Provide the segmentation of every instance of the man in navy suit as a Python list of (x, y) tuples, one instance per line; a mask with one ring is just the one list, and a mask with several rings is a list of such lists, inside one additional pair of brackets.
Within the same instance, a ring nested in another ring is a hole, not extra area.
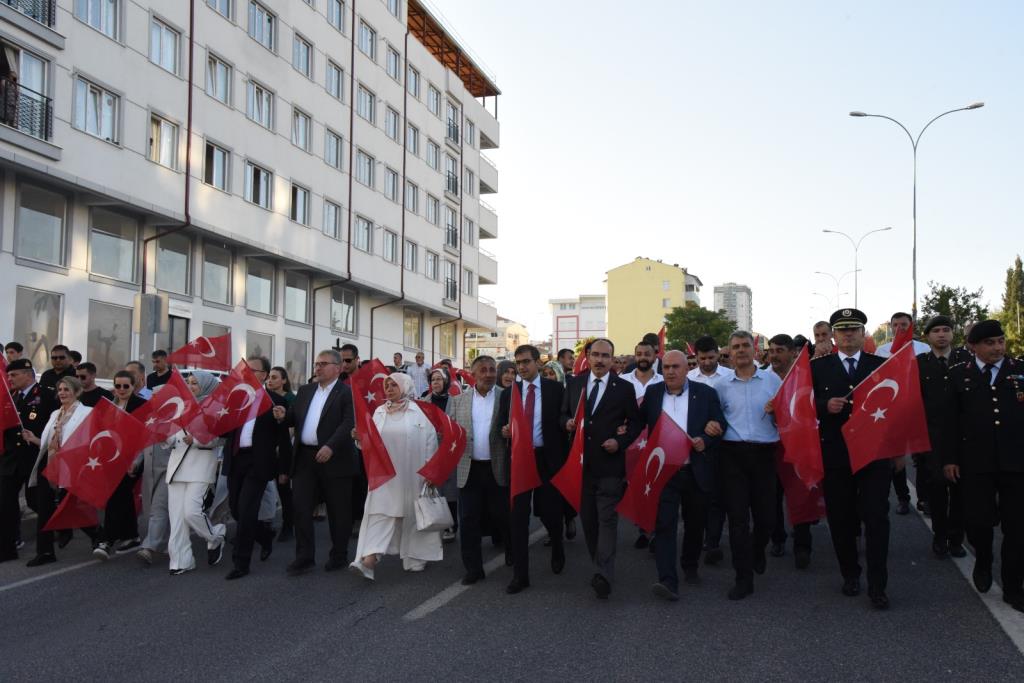
[(698, 583), (697, 571), (710, 497), (716, 484), (712, 458), (716, 457), (713, 451), (720, 437), (708, 435), (706, 429), (712, 422), (719, 425), (719, 435), (726, 426), (718, 396), (714, 389), (704, 384), (687, 382), (687, 359), (681, 351), (673, 350), (665, 353), (662, 362), (664, 382), (650, 385), (645, 393), (642, 409), (645, 415), (648, 433), (652, 432), (663, 411), (690, 435), (693, 441), (689, 464), (681, 468), (667, 483), (660, 496), (655, 535), (655, 552), (659, 580), (652, 587), (653, 594), (671, 601), (678, 600), (678, 576), (675, 563), (677, 530), (680, 508), (683, 512), (684, 531), (681, 563), (686, 583)]

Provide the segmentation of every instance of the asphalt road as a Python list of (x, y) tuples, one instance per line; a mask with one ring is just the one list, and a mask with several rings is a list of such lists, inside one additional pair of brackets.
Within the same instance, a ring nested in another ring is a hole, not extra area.
[[(578, 680), (947, 680), (1024, 681), (1024, 656), (952, 561), (938, 561), (930, 555), (930, 535), (921, 517), (893, 515), (888, 612), (872, 611), (866, 596), (845, 598), (825, 525), (813, 527), (815, 552), (809, 570), (796, 571), (791, 554), (770, 560), (767, 574), (755, 578), (755, 594), (737, 603), (725, 599), (733, 574), (728, 564), (702, 569), (702, 584), (683, 587), (679, 603), (664, 603), (649, 593), (655, 574), (652, 556), (632, 548), (633, 529), (621, 522), (617, 584), (608, 602), (594, 598), (582, 535), (567, 544), (568, 565), (560, 577), (549, 572), (547, 548), (532, 545), (532, 587), (515, 597), (503, 593), (511, 571), (502, 565), (484, 581), (468, 589), (454, 588), (462, 574), (457, 545), (446, 546), (446, 559), (417, 574), (403, 573), (398, 558), (386, 558), (373, 585), (347, 573), (318, 570), (300, 577), (286, 577), (284, 569), (293, 554), (292, 543), (278, 545), (267, 563), (254, 562), (251, 576), (226, 583), (229, 560), (180, 577), (169, 577), (165, 562), (146, 569), (130, 554), (103, 564), (92, 562), (86, 540), (79, 533), (54, 565), (29, 570), (22, 562), (0, 564), (0, 608), (5, 626), (0, 648), (0, 680), (222, 680), (395, 680), (400, 678)], [(1012, 628), (1024, 628), (1024, 614), (1003, 611)], [(319, 525), (321, 564), (325, 559), (326, 524)]]

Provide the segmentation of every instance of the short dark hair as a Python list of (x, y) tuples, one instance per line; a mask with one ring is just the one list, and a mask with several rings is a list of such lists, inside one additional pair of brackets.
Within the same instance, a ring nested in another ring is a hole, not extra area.
[(575, 353), (572, 349), (566, 348), (561, 348), (557, 353), (557, 358), (560, 359), (567, 354), (571, 354), (575, 355)]
[(359, 358), (359, 350), (357, 346), (350, 343), (346, 343), (340, 347), (339, 351), (343, 352), (347, 351), (352, 353), (354, 358)]
[(656, 344), (652, 344), (645, 336), (642, 340), (635, 345), (635, 347), (645, 346), (650, 348), (657, 353), (658, 347)]
[(76, 365), (82, 362), (82, 355), (79, 351), (75, 350), (71, 350), (67, 352), (69, 356)]
[(157, 349), (152, 352), (151, 357), (154, 361), (158, 358), (166, 358), (168, 355), (167, 351), (162, 349)]
[(794, 339), (786, 334), (777, 334), (768, 341), (770, 345), (782, 346), (791, 350), (795, 348)]
[(51, 347), (51, 352), (56, 351), (64, 352), (70, 356), (70, 350), (66, 345), (58, 344)]
[(808, 344), (808, 339), (803, 335), (799, 334), (793, 337), (793, 342), (794, 348), (801, 348)]
[(5, 350), (13, 350), (18, 353), (23, 353), (24, 349), (23, 345), (16, 341), (10, 341), (5, 346)]
[(658, 333), (649, 332), (644, 335), (642, 339), (643, 343), (650, 344), (656, 351), (659, 347), (660, 338)]
[(247, 361), (259, 361), (262, 367), (263, 372), (269, 373), (271, 367), (271, 363), (267, 357), (260, 355), (251, 355), (247, 357)]
[(719, 348), (717, 343), (714, 338), (708, 335), (706, 335), (697, 339), (694, 343), (694, 348), (698, 353), (703, 352), (717, 351)]
[(589, 351), (595, 343), (602, 342), (609, 344), (612, 350), (612, 355), (614, 355), (615, 348), (614, 344), (610, 339), (602, 337), (593, 339), (588, 345), (587, 350), (589, 354)]
[(135, 377), (130, 371), (126, 370), (118, 370), (114, 375), (114, 381), (119, 378), (123, 378), (128, 379), (134, 386)]
[(270, 369), (271, 372), (276, 371), (282, 376), (283, 380), (283, 388), (285, 392), (290, 392), (292, 391), (290, 379), (287, 371), (284, 367), (280, 366), (275, 366)]
[(496, 363), (495, 359), (489, 355), (480, 355), (473, 359), (470, 368), (472, 369), (476, 367), (479, 363), (484, 362), (488, 362)]
[(137, 366), (139, 371), (144, 374), (146, 370), (145, 364), (140, 361), (136, 360), (131, 361), (127, 362), (125, 366), (126, 368), (133, 365)]
[(910, 313), (902, 312), (897, 312), (892, 315), (890, 319), (890, 323), (894, 322), (898, 319), (906, 318), (912, 325), (914, 320)]
[(831, 326), (829, 322), (821, 320), (817, 321), (812, 327), (812, 329), (816, 329), (823, 326), (829, 328), (831, 331)]
[(533, 361), (538, 361), (540, 357), (540, 352), (537, 347), (529, 344), (525, 344), (517, 347), (512, 356), (518, 356), (524, 353), (529, 353)]
[(395, 356), (404, 357), (402, 353), (403, 352), (397, 351), (392, 355)]
[(97, 373), (97, 368), (95, 364), (91, 362), (86, 361), (78, 364), (77, 369), (80, 370), (84, 370), (88, 373), (94, 375)]

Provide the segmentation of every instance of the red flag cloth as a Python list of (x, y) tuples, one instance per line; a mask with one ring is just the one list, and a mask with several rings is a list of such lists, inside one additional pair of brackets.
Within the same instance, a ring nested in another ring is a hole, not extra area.
[(695, 356), (696, 354), (695, 348), (693, 346), (690, 342), (686, 342), (687, 355), (690, 356)]
[(911, 344), (906, 344), (856, 387), (851, 398), (853, 410), (850, 417), (841, 429), (848, 449), (852, 471), (856, 472), (872, 462), (931, 450), (920, 386), (918, 363)]
[[(662, 411), (647, 443), (647, 447), (628, 478), (627, 490), (615, 510), (648, 532), (654, 530), (661, 492), (668, 481), (679, 469), (688, 463), (692, 444), (688, 435), (672, 418)], [(656, 467), (651, 466), (656, 462)]]
[(209, 435), (216, 437), (243, 426), (248, 420), (257, 417), (272, 408), (273, 404), (268, 394), (250, 368), (245, 360), (241, 360), (229, 374), (223, 377), (215, 389), (200, 404), (201, 414), (190, 422), (189, 431), (203, 443), (210, 441)]
[(785, 455), (786, 449), (784, 445), (780, 445), (776, 453), (776, 472), (783, 487), (789, 520), (791, 525), (814, 522), (825, 517), (826, 511), (823, 494), (823, 489), (820, 483), (809, 487), (800, 477), (793, 464), (787, 461)]
[(590, 365), (585, 353), (581, 352), (575, 359), (573, 367), (573, 375), (577, 376), (589, 371)]
[(352, 375), (353, 401), (356, 428), (368, 481), (368, 490), (374, 490), (396, 476), (396, 471), (373, 419), (373, 410), (367, 400), (373, 397), (373, 393), (369, 391), (365, 393), (357, 390), (358, 386), (366, 377), (359, 374), (371, 366), (369, 364)]
[(96, 508), (84, 502), (69, 491), (64, 497), (45, 525), (42, 531), (53, 531), (66, 529), (85, 528), (98, 526), (98, 513)]
[(799, 353), (796, 361), (784, 379), (773, 400), (774, 415), (780, 438), (785, 448), (786, 460), (807, 489), (816, 485), (823, 479), (824, 471), (809, 357), (804, 353)]
[(390, 373), (379, 359), (372, 359), (351, 375), (351, 388), (354, 395), (359, 393), (367, 406), (371, 416), (376, 409), (385, 403), (384, 382)]
[(475, 387), (476, 383), (476, 380), (472, 373), (464, 369), (456, 369), (455, 372), (456, 377), (464, 384), (469, 387)]
[(576, 428), (570, 450), (565, 462), (556, 474), (550, 480), (551, 484), (560, 491), (563, 497), (575, 510), (579, 511), (581, 506), (582, 483), (584, 458), (585, 392), (581, 392), (574, 418)]
[(441, 436), (438, 448), (428, 461), (418, 470), (419, 474), (433, 485), (439, 487), (447, 481), (457, 466), (465, 450), (467, 441), (467, 434), (464, 428), (452, 419), (438, 407), (428, 401), (418, 401), (417, 404), (430, 421)]
[(56, 455), (49, 460), (42, 474), (56, 487), (67, 489), (83, 501), (97, 508), (104, 507), (130, 467), (135, 457), (145, 446), (147, 438), (146, 427), (133, 416), (119, 409), (107, 399), (102, 399), (92, 410), (79, 427), (64, 441)]
[(518, 383), (513, 383), (510, 404), (511, 445), (510, 462), (511, 473), (510, 480), (510, 494), (513, 499), (518, 495), (538, 487), (542, 484), (538, 471), (533, 444), (533, 425), (528, 422), (524, 410), (522, 397)]
[(908, 326), (905, 330), (901, 330), (895, 335), (890, 348), (890, 355), (892, 355), (906, 344), (911, 342), (913, 338), (913, 330), (911, 326)]
[[(0, 358), (0, 433), (9, 429), (17, 427), (21, 428), (21, 420), (13, 399), (10, 387), (8, 383), (6, 372), (6, 363)], [(0, 453), (3, 453), (3, 439), (0, 437)]]
[(134, 412), (133, 416), (145, 425), (148, 431), (147, 446), (167, 440), (170, 436), (187, 427), (201, 412), (200, 406), (177, 370), (173, 369), (169, 381), (153, 394), (152, 398)]
[(449, 396), (456, 396), (462, 393), (462, 389), (460, 385), (457, 381), (450, 381), (448, 389)]
[[(863, 350), (869, 353), (875, 353), (877, 349), (877, 345), (873, 337), (869, 336), (866, 336)], [(834, 344), (832, 353), (838, 353), (838, 349)]]
[(231, 333), (216, 337), (201, 336), (169, 354), (167, 358), (167, 363), (196, 368), (223, 371), (230, 370), (231, 346)]
[(663, 325), (660, 330), (658, 334), (658, 344), (659, 346), (657, 354), (657, 358), (662, 359), (666, 350), (666, 327), (667, 326)]

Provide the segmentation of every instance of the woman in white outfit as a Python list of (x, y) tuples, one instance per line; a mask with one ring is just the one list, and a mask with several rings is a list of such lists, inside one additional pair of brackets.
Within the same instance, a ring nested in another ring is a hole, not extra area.
[(355, 561), (349, 566), (352, 572), (373, 580), (375, 567), (384, 554), (398, 554), (406, 571), (422, 571), (428, 561), (440, 561), (443, 555), (440, 531), (423, 532), (416, 529), (415, 503), (425, 481), (417, 472), (435, 452), (438, 442), (434, 426), (416, 404), (414, 381), (405, 374), (394, 373), (385, 380), (384, 387), (387, 402), (375, 411), (373, 418), (396, 472), (396, 476), (368, 493), (360, 529)]
[[(166, 476), (170, 530), (168, 545), (171, 575), (179, 575), (194, 570), (196, 565), (192, 550), (190, 533), (194, 532), (208, 542), (208, 564), (216, 565), (222, 557), (226, 528), (224, 524), (211, 524), (203, 509), (203, 502), (208, 489), (216, 481), (218, 462), (223, 439), (217, 438), (208, 443), (202, 443), (186, 432), (179, 432), (173, 438), (174, 444), (169, 458)], [(195, 370), (186, 381), (195, 398), (200, 402), (213, 391), (219, 381), (213, 374)]]

